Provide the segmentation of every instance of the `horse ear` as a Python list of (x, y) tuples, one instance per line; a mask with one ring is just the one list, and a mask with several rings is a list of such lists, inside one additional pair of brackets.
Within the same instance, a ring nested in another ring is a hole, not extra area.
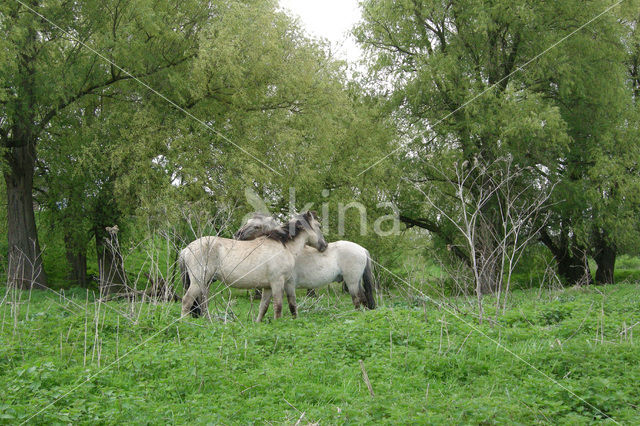
[(310, 211), (306, 211), (303, 215), (304, 219), (309, 223), (310, 223), (313, 217), (313, 213)]
[(316, 211), (311, 211), (309, 212), (313, 218), (317, 221), (319, 221), (319, 219), (318, 215)]

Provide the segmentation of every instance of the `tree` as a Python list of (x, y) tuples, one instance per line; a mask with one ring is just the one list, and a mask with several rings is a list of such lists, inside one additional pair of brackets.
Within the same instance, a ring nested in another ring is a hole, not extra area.
[[(502, 280), (498, 270), (481, 263), (490, 261), (491, 255), (473, 259), (473, 250), (481, 248), (481, 252), (492, 253), (500, 248), (495, 245), (505, 238), (490, 238), (504, 232), (499, 208), (505, 204), (498, 187), (502, 181), (498, 168), (480, 168), (477, 164), (494, 164), (498, 158), (510, 157), (515, 168), (524, 171), (512, 182), (519, 191), (531, 191), (531, 199), (535, 199), (533, 188), (552, 185), (557, 169), (556, 160), (566, 148), (568, 142), (558, 108), (527, 87), (529, 81), (516, 71), (543, 48), (540, 30), (551, 24), (545, 20), (544, 5), (524, 1), (510, 2), (453, 1), (448, 2), (411, 0), (399, 2), (369, 1), (364, 3), (364, 22), (357, 30), (358, 39), (375, 56), (373, 70), (394, 83), (391, 107), (394, 115), (402, 120), (404, 133), (402, 151), (396, 158), (411, 186), (399, 189), (395, 195), (402, 212), (401, 218), (408, 224), (423, 227), (436, 234), (438, 240), (469, 265), (475, 264), (479, 270), (493, 272), (476, 276), (478, 294), (497, 290)], [(457, 182), (455, 163), (461, 166), (457, 174), (467, 176), (463, 184), (473, 199), (483, 200), (479, 214), (486, 229), (486, 238), (475, 240), (478, 245), (470, 252), (454, 223), (463, 214), (453, 182)], [(435, 194), (431, 203), (425, 202), (424, 194)], [(493, 194), (485, 201), (482, 194)], [(443, 211), (454, 221), (446, 220)], [(442, 211), (432, 208), (436, 203)]]
[[(568, 151), (560, 160), (560, 182), (556, 190), (552, 219), (541, 235), (542, 240), (555, 256), (560, 274), (570, 283), (592, 281), (586, 257), (591, 257), (597, 262), (596, 283), (613, 283), (616, 254), (637, 248), (639, 234), (637, 219), (640, 205), (636, 194), (640, 183), (637, 167), (640, 150), (637, 107), (633, 103), (633, 91), (629, 80), (633, 72), (625, 66), (632, 55), (625, 46), (631, 46), (632, 35), (626, 29), (632, 26), (624, 9), (606, 15), (587, 29), (572, 36), (552, 55), (557, 71), (551, 80), (536, 86), (558, 105), (571, 140)], [(579, 14), (580, 19), (587, 19), (588, 15)], [(590, 10), (594, 15), (598, 10)]]
[(144, 198), (158, 190), (166, 181), (164, 173), (153, 160), (162, 152), (162, 142), (166, 137), (166, 130), (152, 101), (154, 94), (136, 93), (137, 84), (131, 83), (110, 88), (98, 96), (88, 96), (59, 114), (56, 121), (43, 135), (40, 141), (40, 155), (36, 170), (36, 201), (42, 206), (47, 220), (63, 233), (67, 260), (69, 264), (70, 282), (83, 286), (87, 285), (86, 261), (89, 242), (95, 240), (101, 287), (109, 291), (118, 291), (126, 281), (123, 265), (111, 246), (114, 237), (106, 229), (118, 226), (120, 237), (127, 236), (132, 225), (129, 216), (134, 214)]
[[(82, 277), (88, 241), (95, 237), (101, 277), (113, 277), (102, 281), (115, 290), (123, 268), (117, 256), (112, 258), (106, 242), (111, 240), (105, 228), (118, 225), (123, 239), (142, 234), (126, 224), (136, 222), (131, 216), (138, 213), (146, 217), (170, 216), (174, 227), (180, 228), (183, 217), (166, 211), (182, 212), (188, 204), (206, 205), (212, 217), (221, 209), (244, 204), (243, 193), (247, 187), (259, 192), (275, 211), (283, 213), (288, 209), (289, 187), (296, 190), (298, 200), (320, 202), (353, 197), (355, 190), (343, 176), (356, 174), (361, 166), (356, 160), (366, 161), (384, 152), (388, 134), (385, 120), (380, 120), (376, 101), (366, 97), (355, 83), (347, 84), (343, 64), (332, 59), (327, 44), (307, 37), (291, 18), (278, 11), (272, 1), (228, 2), (202, 23), (197, 46), (190, 59), (150, 75), (145, 81), (179, 106), (180, 111), (164, 100), (160, 101), (136, 81), (123, 81), (86, 96), (59, 113), (39, 141), (37, 200), (45, 206), (53, 222), (65, 226), (65, 240), (74, 277)], [(246, 211), (236, 209), (235, 220), (239, 221)], [(322, 197), (322, 189), (332, 189), (331, 197)]]
[[(375, 188), (370, 179), (355, 183), (351, 178), (370, 162), (385, 152), (391, 139), (387, 119), (380, 114), (377, 100), (366, 95), (363, 88), (354, 82), (347, 82), (343, 63), (333, 60), (326, 44), (308, 37), (289, 17), (275, 9), (272, 3), (264, 2), (250, 6), (241, 3), (235, 4), (206, 30), (191, 73), (184, 78), (183, 102), (195, 116), (208, 118), (207, 122), (224, 131), (225, 136), (259, 159), (252, 158), (216, 134), (186, 118), (178, 121), (165, 161), (167, 173), (175, 177), (189, 198), (209, 198), (213, 202), (252, 208), (244, 200), (245, 189), (249, 188), (260, 196), (274, 213), (288, 214), (290, 191), (295, 191), (298, 210), (311, 201), (320, 212), (322, 203), (332, 203), (333, 221), (338, 201), (366, 195), (374, 199)], [(238, 220), (249, 210), (238, 211)]]
[[(33, 284), (46, 285), (46, 275), (43, 269), (33, 206), (33, 179), (39, 141), (61, 112), (88, 96), (97, 94), (106, 88), (134, 78), (143, 78), (176, 66), (193, 57), (200, 23), (212, 13), (209, 3), (183, 2), (178, 6), (141, 0), (128, 2), (115, 1), (75, 3), (73, 8), (60, 1), (42, 2), (32, 1), (27, 5), (16, 2), (5, 2), (0, 8), (0, 21), (5, 39), (4, 57), (0, 66), (0, 80), (3, 96), (0, 100), (0, 141), (3, 147), (3, 171), (7, 189), (8, 211), (9, 280), (20, 287), (28, 287)], [(97, 51), (113, 63), (106, 63), (90, 49)]]
[[(357, 30), (358, 39), (374, 56), (373, 70), (393, 83), (392, 111), (403, 123), (404, 137), (401, 154), (395, 156), (412, 184), (420, 185), (425, 193), (429, 187), (442, 188), (437, 202), (453, 218), (461, 214), (449, 200), (457, 197), (445, 188), (456, 176), (434, 176), (432, 164), (438, 164), (438, 170), (454, 170), (453, 164), (473, 165), (478, 160), (490, 165), (498, 158), (509, 155), (517, 168), (528, 171), (520, 176), (517, 183), (522, 190), (556, 186), (550, 220), (541, 231), (541, 239), (557, 259), (559, 274), (572, 283), (589, 276), (585, 255), (595, 256), (604, 275), (611, 275), (611, 248), (620, 234), (613, 227), (614, 218), (623, 208), (625, 217), (633, 217), (634, 209), (626, 210), (632, 185), (621, 191), (611, 189), (627, 178), (625, 172), (633, 168), (624, 154), (638, 146), (629, 126), (635, 118), (622, 118), (629, 96), (625, 95), (621, 25), (612, 12), (589, 22), (611, 5), (603, 1), (586, 3), (574, 1), (555, 3), (520, 1), (450, 1), (408, 0), (399, 2), (372, 0), (364, 3), (364, 22)], [(396, 196), (406, 223), (424, 227), (437, 235), (437, 239), (469, 264), (469, 252), (462, 250), (458, 235), (435, 210), (426, 205), (420, 193), (410, 187), (399, 190)], [(499, 206), (504, 204), (496, 191), (496, 198), (486, 203), (481, 213), (491, 235), (499, 232)], [(492, 192), (491, 182), (500, 182), (499, 176), (478, 174), (470, 177), (468, 190), (478, 199), (478, 194)], [(502, 277), (494, 276), (488, 288), (495, 288)], [(588, 28), (575, 32), (580, 25), (588, 22)], [(535, 200), (536, 191), (531, 191), (530, 199)]]

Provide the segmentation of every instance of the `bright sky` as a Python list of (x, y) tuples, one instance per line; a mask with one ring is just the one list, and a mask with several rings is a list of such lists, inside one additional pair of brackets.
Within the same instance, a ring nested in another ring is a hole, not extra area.
[(313, 36), (327, 38), (332, 44), (339, 57), (353, 63), (360, 58), (361, 52), (353, 36), (349, 34), (350, 29), (362, 18), (358, 5), (358, 0), (280, 0), (280, 6), (290, 11), (293, 16), (298, 16), (302, 24), (309, 34)]

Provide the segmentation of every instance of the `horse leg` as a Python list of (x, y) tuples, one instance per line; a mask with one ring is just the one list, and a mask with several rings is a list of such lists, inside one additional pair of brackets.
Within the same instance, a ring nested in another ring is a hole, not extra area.
[[(192, 282), (189, 288), (185, 294), (182, 299), (182, 312), (181, 316), (185, 317), (191, 313), (195, 301), (199, 299), (202, 293), (199, 283), (195, 282)], [(202, 306), (202, 304), (199, 305)]]
[(353, 304), (355, 309), (360, 309), (361, 302), (364, 300), (364, 294), (363, 289), (360, 288), (359, 280), (347, 279), (346, 276), (344, 280), (344, 284), (348, 289), (350, 296), (351, 294)]
[(282, 279), (275, 282), (271, 283), (271, 288), (273, 300), (274, 312), (274, 319), (280, 318), (282, 314), (283, 299), (284, 287), (284, 280)]
[(209, 288), (207, 285), (202, 291), (200, 296), (201, 302), (200, 301), (201, 314), (210, 322), (212, 322), (209, 311), (208, 312), (209, 296)]
[(261, 322), (268, 309), (271, 299), (272, 295), (271, 290), (267, 288), (262, 291), (262, 294), (260, 303), (258, 316), (256, 320), (256, 322)]
[(289, 308), (293, 318), (297, 318), (297, 307), (295, 290), (295, 286), (292, 284), (287, 284), (289, 285), (285, 285), (285, 290), (287, 297)]
[(194, 301), (193, 305), (191, 309), (191, 313), (192, 317), (196, 318), (201, 316), (201, 302), (202, 304), (201, 295), (194, 300)]

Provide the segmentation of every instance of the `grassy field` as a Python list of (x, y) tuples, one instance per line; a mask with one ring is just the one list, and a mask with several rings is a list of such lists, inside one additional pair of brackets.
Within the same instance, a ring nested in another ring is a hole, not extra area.
[[(301, 318), (252, 323), (256, 308), (245, 292), (221, 295), (212, 306), (216, 313), (213, 324), (201, 319), (178, 320), (178, 303), (157, 304), (116, 301), (101, 303), (80, 290), (69, 291), (62, 297), (50, 291), (19, 292), (2, 290), (0, 337), (0, 422), (58, 423), (213, 424), (339, 424), (384, 423), (477, 424), (512, 423), (587, 424), (604, 420), (637, 424), (640, 420), (640, 335), (640, 325), (640, 288), (636, 283), (549, 291), (515, 291), (507, 310), (496, 323), (478, 324), (474, 306), (458, 299), (453, 310), (421, 299), (389, 295), (382, 297), (379, 310), (362, 312), (353, 311), (348, 297), (326, 289), (317, 300), (301, 297)], [(370, 395), (360, 364), (361, 359), (375, 395)]]

